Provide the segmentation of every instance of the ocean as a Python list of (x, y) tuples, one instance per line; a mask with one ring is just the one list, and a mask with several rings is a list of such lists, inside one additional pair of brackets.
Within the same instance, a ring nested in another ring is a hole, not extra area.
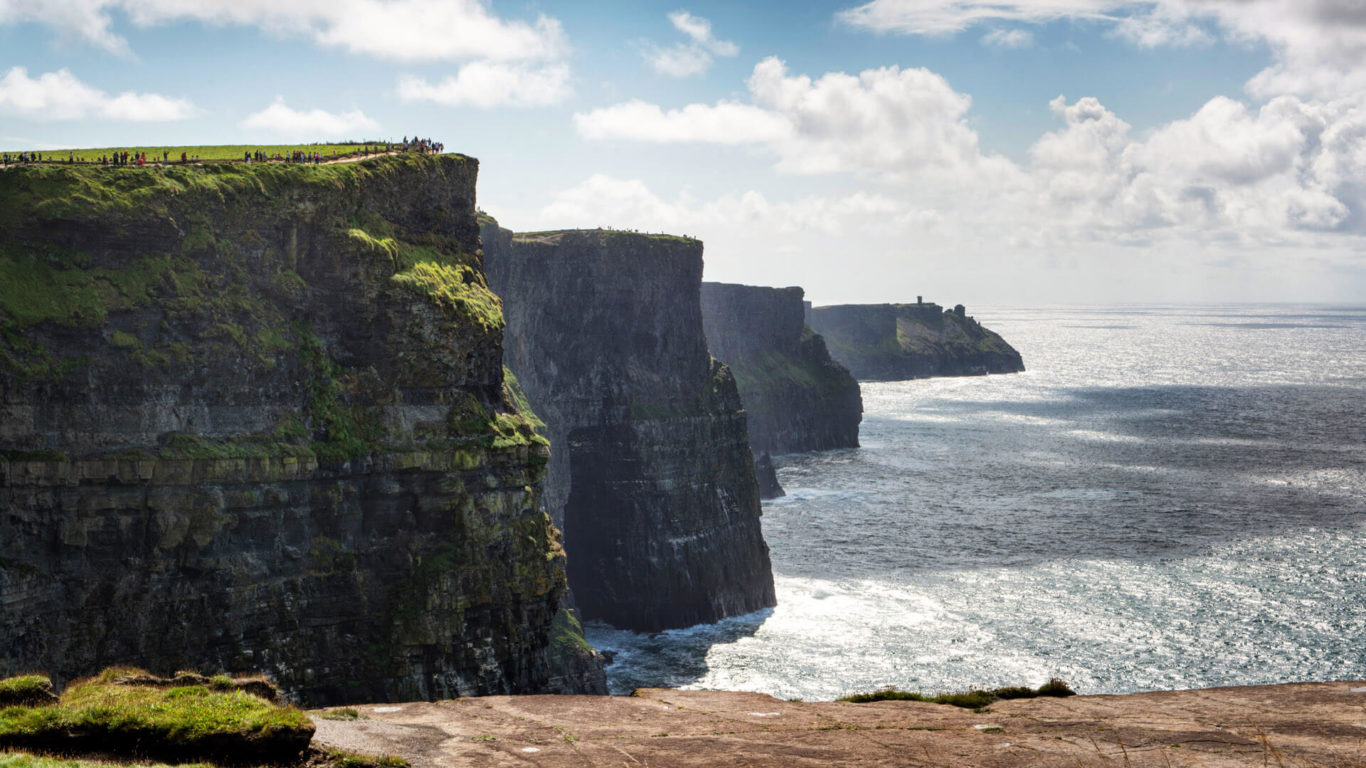
[(886, 686), (934, 693), (1063, 679), (1084, 694), (1302, 681), (1366, 679), (1366, 306), (1238, 305), (1015, 308), (982, 308), (976, 317), (1022, 351), (1027, 373), (865, 384), (861, 448), (786, 456), (775, 460), (787, 497), (764, 503), (763, 530), (772, 552), (778, 607), (709, 625), (645, 635), (589, 624), (589, 641), (615, 656), (607, 671), (614, 694), (649, 686), (758, 691), (784, 698), (823, 700)]

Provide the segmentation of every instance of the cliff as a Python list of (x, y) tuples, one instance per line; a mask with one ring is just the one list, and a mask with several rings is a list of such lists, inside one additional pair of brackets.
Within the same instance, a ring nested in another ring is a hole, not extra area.
[(932, 303), (911, 304), (838, 305), (809, 308), (806, 322), (826, 340), (831, 356), (860, 380), (900, 380), (937, 376), (957, 376), (1020, 372), (1024, 367), (1020, 354), (997, 334), (968, 316), (961, 305), (947, 311)]
[(755, 452), (778, 454), (858, 446), (858, 426), (862, 416), (862, 403), (857, 382), (845, 368), (832, 360), (821, 337), (805, 325), (802, 288), (770, 288), (709, 282), (702, 285), (701, 300), (703, 323), (711, 353), (732, 368), (747, 415), (750, 445)]
[(713, 621), (775, 604), (768, 551), (761, 534), (759, 498), (740, 400), (731, 371), (708, 355), (700, 313), (702, 243), (689, 239), (596, 230), (513, 235), (487, 219), (483, 232), (490, 286), (503, 298), (507, 323), (505, 358), (551, 441), (551, 459), (544, 487), (544, 504), (565, 532), (570, 587), (585, 618), (602, 620), (619, 627), (647, 631)]
[(279, 164), (154, 168), (49, 167), (0, 169), (0, 672), (43, 670), (62, 681), (114, 662), (157, 670), (266, 671), (291, 695), (315, 703), (549, 690), (552, 624), (565, 584), (562, 544), (533, 491), (548, 459), (547, 445), (513, 404), (503, 380), (501, 304), (484, 282), (474, 208), (477, 161), (464, 156), (399, 156), (325, 167)]

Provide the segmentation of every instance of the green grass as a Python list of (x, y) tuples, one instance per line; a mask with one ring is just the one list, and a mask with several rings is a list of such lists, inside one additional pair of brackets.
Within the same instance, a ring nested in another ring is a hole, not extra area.
[[(111, 156), (116, 152), (128, 152), (132, 155), (146, 151), (149, 158), (161, 159), (163, 151), (170, 153), (172, 159), (178, 162), (182, 152), (191, 157), (198, 155), (201, 161), (228, 160), (242, 160), (244, 152), (263, 151), (272, 156), (278, 154), (288, 156), (292, 151), (321, 152), (327, 160), (335, 150), (338, 156), (353, 154), (367, 146), (383, 145), (384, 141), (376, 140), (367, 142), (350, 142), (326, 144), (242, 145), (147, 146), (42, 150), (25, 150), (37, 153), (45, 159), (64, 162), (72, 155), (78, 161), (98, 163), (101, 156)], [(20, 152), (16, 151), (8, 154), (15, 155)]]
[(631, 230), (622, 230), (598, 228), (594, 229), (578, 229), (556, 230), (529, 232), (516, 232), (513, 236), (514, 240), (534, 240), (549, 238), (568, 233), (596, 234), (603, 238), (616, 237), (641, 237), (659, 241), (692, 244), (701, 242), (696, 238), (665, 233), (636, 232)]
[[(0, 753), (0, 768), (113, 768), (173, 768), (164, 763), (135, 762), (131, 763), (115, 763), (19, 753)], [(323, 760), (308, 763), (312, 766), (327, 766), (331, 768), (408, 768), (409, 764), (405, 759), (395, 756), (371, 756), (335, 749), (328, 749), (322, 752)], [(175, 764), (175, 768), (215, 768), (210, 763), (190, 763), (186, 764)]]
[[(110, 762), (97, 762), (85, 760), (32, 755), (23, 753), (0, 753), (0, 768), (110, 768)], [(160, 763), (128, 763), (119, 765), (119, 768), (170, 768)], [(191, 764), (179, 764), (178, 768), (214, 768), (206, 763), (193, 763)]]
[(965, 692), (928, 695), (889, 688), (842, 697), (838, 701), (856, 703), (902, 700), (951, 705), (971, 709), (981, 709), (999, 700), (1044, 697), (1064, 697), (1076, 694), (1064, 681), (1055, 678), (1035, 689), (1024, 686), (1007, 687), (990, 690), (975, 689)]
[(517, 412), (537, 429), (543, 429), (547, 426), (544, 421), (539, 418), (531, 407), (522, 387), (510, 368), (504, 365), (504, 391), (507, 398)]
[(396, 756), (375, 756), (365, 755), (334, 749), (328, 749), (325, 753), (329, 764), (334, 768), (408, 768), (409, 764), (407, 760)]
[(79, 751), (92, 745), (119, 751), (137, 750), (152, 755), (200, 758), (224, 751), (280, 757), (295, 755), (306, 747), (315, 727), (306, 715), (296, 708), (279, 706), (240, 690), (214, 691), (202, 685), (163, 687), (124, 685), (107, 682), (130, 671), (111, 670), (98, 677), (69, 685), (56, 704), (35, 707), (13, 706), (0, 710), (0, 746)]
[(52, 686), (50, 680), (46, 676), (33, 674), (11, 677), (0, 681), (0, 707), (16, 705), (31, 705), (46, 702), (53, 699)]
[[(474, 265), (474, 259), (457, 251), (449, 254), (436, 247), (406, 242), (391, 236), (392, 226), (381, 220), (376, 220), (353, 222), (365, 225), (349, 228), (346, 233), (353, 241), (371, 251), (386, 254), (392, 262), (396, 272), (391, 279), (397, 284), (429, 298), (462, 325), (472, 325), (485, 332), (501, 329), (504, 325), (501, 299), (488, 289), (481, 273)], [(446, 244), (449, 250), (456, 248), (453, 244)]]
[(554, 617), (551, 628), (549, 649), (552, 657), (565, 658), (582, 655), (591, 655), (594, 649), (586, 640), (580, 620), (575, 616), (572, 610), (563, 608)]

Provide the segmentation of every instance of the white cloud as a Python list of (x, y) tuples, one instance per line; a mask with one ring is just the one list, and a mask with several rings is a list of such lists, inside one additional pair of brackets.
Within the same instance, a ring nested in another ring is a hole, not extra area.
[(255, 27), (283, 36), (304, 35), (319, 44), (379, 58), (402, 61), (479, 60), (507, 61), (553, 59), (564, 56), (567, 45), (561, 24), (553, 18), (540, 16), (533, 22), (501, 19), (481, 0), (263, 0), (0, 0), (0, 23), (36, 22), (50, 26), (59, 33), (116, 53), (127, 53), (127, 42), (115, 30), (115, 14), (124, 14), (138, 27), (183, 21)]
[(981, 38), (981, 42), (985, 45), (1002, 48), (1022, 48), (1031, 46), (1034, 42), (1034, 37), (1031, 32), (1021, 29), (996, 29), (987, 33)]
[(1223, 242), (1267, 246), (1321, 246), (1320, 232), (1366, 236), (1361, 220), (1366, 202), (1357, 174), (1366, 168), (1366, 116), (1360, 106), (1345, 102), (1319, 104), (1284, 95), (1256, 110), (1226, 97), (1215, 97), (1190, 117), (1161, 126), (1139, 141), (1128, 136), (1129, 126), (1091, 97), (1069, 105), (1061, 96), (1051, 104), (1066, 123), (1066, 128), (1045, 135), (1031, 149), (1030, 179), (1039, 189), (1034, 208), (1042, 238), (1052, 241), (1099, 237), (1119, 241)]
[(710, 21), (704, 18), (695, 16), (685, 11), (678, 11), (669, 14), (668, 18), (675, 28), (687, 35), (694, 43), (703, 47), (715, 55), (726, 57), (732, 57), (738, 55), (739, 49), (735, 43), (716, 39), (713, 34)]
[(10, 69), (0, 80), (0, 110), (25, 118), (43, 120), (77, 120), (89, 118), (137, 122), (161, 122), (185, 119), (194, 114), (195, 108), (189, 101), (148, 93), (125, 92), (112, 96), (81, 81), (66, 69), (50, 72), (32, 79), (24, 67), (17, 66)]
[(837, 17), (847, 24), (876, 31), (906, 34), (939, 35), (957, 33), (977, 24), (1003, 21), (1039, 23), (1065, 18), (1104, 19), (1113, 11), (1127, 5), (1139, 5), (1128, 0), (872, 0), (865, 4), (840, 12)]
[[(915, 185), (849, 194), (801, 196), (783, 201), (750, 188), (700, 200), (685, 189), (667, 197), (642, 180), (598, 174), (557, 192), (540, 209), (495, 211), (504, 225), (525, 230), (599, 226), (693, 235), (706, 242), (706, 279), (773, 285), (803, 285), (814, 300), (902, 300), (917, 293), (955, 300), (1035, 301), (1106, 300), (1221, 298), (1339, 298), (1353, 295), (1351, 284), (1332, 290), (1334, 274), (1351, 274), (1365, 237), (1320, 231), (1311, 226), (1276, 233), (1268, 229), (1238, 237), (1242, 223), (1200, 231), (1191, 224), (1205, 203), (1192, 197), (1189, 211), (1179, 211), (1180, 199), (1160, 200), (1170, 192), (1124, 156), (1127, 148), (1144, 143), (1130, 139), (1126, 125), (1093, 99), (1070, 104), (1059, 98), (1054, 107), (1065, 123), (1051, 161), (1041, 146), (1029, 172), (1041, 185), (1019, 195), (956, 198), (952, 190), (933, 189), (921, 195)], [(1059, 199), (1045, 184), (1060, 170), (1108, 177), (1113, 189), (1094, 188), (1104, 199), (1096, 208), (1085, 208), (1085, 198)], [(1148, 204), (1179, 206), (1163, 212), (1191, 218), (1118, 225), (1118, 214), (1136, 215)], [(1288, 210), (1316, 211), (1314, 193), (1283, 195)], [(1083, 157), (1068, 159), (1071, 148), (1082, 150)], [(1169, 280), (1178, 271), (1184, 280)]]
[(680, 44), (671, 47), (663, 48), (646, 43), (642, 48), (642, 54), (650, 67), (658, 73), (670, 77), (683, 78), (704, 73), (713, 64), (713, 57), (699, 46)]
[[(744, 239), (742, 221), (756, 222), (778, 239), (794, 230), (898, 229), (904, 241), (934, 236), (950, 249), (954, 238), (988, 249), (1059, 251), (1100, 247), (1158, 246), (1189, 255), (1196, 248), (1327, 250), (1366, 246), (1366, 98), (1317, 101), (1282, 95), (1259, 107), (1217, 96), (1188, 117), (1135, 135), (1128, 123), (1091, 96), (1070, 102), (1061, 95), (1049, 104), (1063, 125), (1037, 139), (1023, 164), (982, 152), (967, 119), (972, 101), (930, 70), (888, 67), (851, 74), (833, 72), (814, 77), (792, 74), (779, 59), (761, 61), (747, 82), (749, 99), (666, 109), (638, 100), (574, 116), (579, 134), (587, 139), (755, 145), (773, 154), (779, 171), (878, 181), (877, 215), (827, 199), (777, 203), (748, 193), (706, 202), (658, 199), (640, 182), (598, 178), (563, 193), (542, 213), (557, 226), (585, 223), (653, 227)], [(820, 225), (800, 225), (792, 216), (822, 216)]]
[[(122, 14), (137, 28), (181, 22), (254, 27), (281, 37), (303, 36), (322, 46), (377, 58), (404, 62), (465, 61), (457, 73), (436, 83), (408, 76), (399, 81), (401, 98), (480, 107), (503, 105), (527, 106), (554, 103), (568, 96), (569, 68), (562, 61), (569, 47), (560, 21), (541, 14), (532, 22), (500, 18), (484, 0), (248, 0), (0, 0), (0, 24), (27, 22), (47, 24), (59, 32), (116, 53), (130, 53), (126, 42), (115, 30), (115, 19)], [(366, 127), (359, 111), (336, 116), (317, 111), (289, 114), (271, 107), (258, 116), (273, 126), (316, 126), (334, 133)]]
[(694, 104), (666, 112), (657, 105), (635, 100), (573, 116), (578, 134), (587, 139), (619, 139), (660, 143), (694, 142), (726, 144), (769, 143), (792, 136), (793, 126), (781, 115), (755, 106), (725, 101), (712, 105)]
[(579, 184), (558, 192), (547, 206), (531, 215), (530, 224), (537, 228), (608, 226), (652, 232), (681, 232), (695, 235), (754, 226), (764, 231), (791, 234), (807, 232), (836, 235), (888, 221), (895, 216), (923, 216), (924, 211), (908, 211), (901, 203), (887, 196), (862, 192), (839, 197), (808, 196), (791, 202), (771, 202), (760, 192), (753, 190), (725, 194), (713, 200), (700, 201), (685, 193), (672, 202), (660, 198), (640, 179), (621, 179), (597, 173)]
[(569, 67), (563, 64), (553, 64), (537, 67), (478, 61), (462, 66), (457, 74), (436, 83), (430, 83), (424, 79), (408, 76), (400, 79), (398, 89), (400, 98), (407, 101), (430, 101), (451, 106), (469, 106), (486, 109), (501, 106), (531, 107), (548, 105), (560, 102), (572, 94)]
[(1276, 61), (1248, 82), (1249, 93), (1262, 99), (1289, 93), (1334, 98), (1366, 92), (1366, 5), (1359, 0), (873, 0), (837, 13), (837, 18), (848, 25), (883, 33), (923, 35), (950, 35), (975, 26), (1008, 23), (1041, 24), (1065, 19), (1105, 25), (1116, 36), (1143, 47), (1203, 44), (1213, 41), (1212, 31), (1218, 29), (1225, 39), (1236, 43), (1267, 43)]
[(701, 74), (711, 67), (713, 56), (730, 57), (738, 56), (739, 46), (732, 42), (718, 39), (713, 34), (710, 20), (693, 15), (686, 11), (677, 11), (667, 15), (674, 28), (689, 38), (689, 42), (676, 44), (669, 47), (661, 47), (653, 43), (645, 43), (640, 46), (642, 55), (651, 68), (663, 75), (680, 78)]
[(378, 124), (358, 109), (343, 113), (333, 113), (318, 109), (300, 111), (289, 107), (282, 96), (277, 96), (274, 102), (266, 108), (247, 117), (240, 123), (242, 127), (265, 131), (284, 138), (302, 140), (321, 138), (364, 138), (360, 133), (379, 129)]
[(972, 99), (953, 90), (942, 77), (923, 68), (905, 69), (894, 67), (866, 70), (855, 76), (835, 71), (816, 78), (790, 74), (782, 60), (771, 57), (759, 62), (747, 82), (752, 104), (724, 100), (713, 105), (693, 104), (666, 112), (656, 105), (635, 101), (574, 115), (579, 135), (589, 139), (621, 139), (662, 143), (703, 142), (726, 144), (760, 143), (778, 155), (778, 169), (795, 173), (816, 174), (851, 172), (892, 178), (932, 168), (958, 173), (977, 170), (991, 173), (1010, 170), (999, 158), (980, 155), (977, 135), (964, 120)]

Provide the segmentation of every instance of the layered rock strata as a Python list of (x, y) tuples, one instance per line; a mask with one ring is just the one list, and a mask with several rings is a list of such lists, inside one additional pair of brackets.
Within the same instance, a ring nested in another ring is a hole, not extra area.
[(535, 490), (549, 456), (547, 446), (511, 401), (502, 377), (502, 306), (484, 282), (474, 208), (477, 161), (462, 156), (403, 156), (318, 167), (277, 164), (158, 168), (26, 168), (0, 171), (0, 672), (42, 670), (64, 680), (116, 662), (155, 670), (266, 671), (290, 697), (316, 703), (538, 691), (550, 688), (552, 622), (566, 585), (560, 535), (540, 508)]
[(565, 532), (570, 585), (583, 616), (626, 628), (647, 631), (713, 621), (775, 604), (768, 551), (761, 534), (759, 498), (740, 399), (730, 369), (708, 356), (699, 306), (703, 248), (698, 240), (597, 230), (512, 235), (489, 219), (483, 229), (490, 285), (503, 298), (507, 323), (505, 357), (551, 441), (551, 461), (544, 487), (545, 505)]
[(746, 410), (750, 444), (756, 454), (779, 454), (858, 446), (858, 429), (863, 410), (858, 384), (848, 370), (832, 360), (821, 337), (805, 325), (803, 291), (800, 287), (772, 288), (708, 282), (702, 284), (701, 301), (704, 327), (711, 353), (732, 368)]
[(859, 381), (900, 380), (937, 376), (960, 376), (1020, 372), (1024, 367), (1020, 354), (1001, 337), (966, 314), (962, 304), (946, 311), (934, 303), (907, 304), (838, 305), (807, 308), (807, 325), (824, 337), (832, 357), (847, 368)]

